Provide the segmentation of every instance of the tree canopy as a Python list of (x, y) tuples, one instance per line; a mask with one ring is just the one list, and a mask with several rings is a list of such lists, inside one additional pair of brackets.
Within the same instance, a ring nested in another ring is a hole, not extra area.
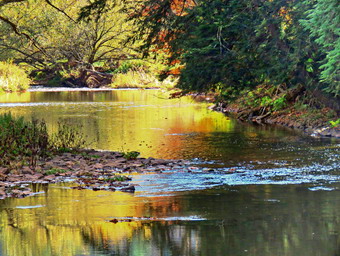
[[(217, 84), (236, 87), (253, 86), (263, 83), (293, 85), (302, 84), (310, 89), (317, 88), (322, 88), (336, 96), (340, 95), (339, 81), (339, 8), (335, 0), (299, 1), (288, 1), (284, 0), (270, 1), (250, 0), (252, 1), (218, 0), (196, 1), (194, 6), (185, 0), (181, 2), (185, 15), (179, 15), (171, 9), (175, 1), (171, 0), (156, 1), (150, 0), (144, 2), (134, 16), (137, 22), (141, 37), (145, 36), (145, 31), (149, 31), (145, 41), (146, 49), (155, 43), (162, 44), (162, 39), (171, 45), (172, 57), (180, 60), (185, 66), (181, 74), (180, 87), (191, 90), (208, 90)], [(161, 37), (163, 32), (167, 35)]]
[(142, 50), (145, 56), (153, 52), (154, 56), (160, 51), (167, 53), (169, 63), (181, 63), (183, 67), (180, 73), (179, 87), (188, 90), (206, 91), (216, 87), (232, 87), (236, 88), (253, 87), (260, 84), (284, 85), (291, 87), (301, 84), (310, 89), (323, 89), (336, 97), (340, 95), (339, 78), (340, 47), (339, 34), (339, 6), (336, 0), (308, 0), (298, 1), (278, 0), (272, 1), (250, 0), (208, 0), (204, 1), (184, 0), (145, 0), (131, 1), (125, 0), (61, 1), (39, 0), (1, 0), (0, 5), (0, 57), (4, 59), (11, 58), (29, 63), (37, 67), (46, 66), (61, 60), (74, 61), (84, 66), (100, 61), (111, 61), (135, 55), (138, 50)]

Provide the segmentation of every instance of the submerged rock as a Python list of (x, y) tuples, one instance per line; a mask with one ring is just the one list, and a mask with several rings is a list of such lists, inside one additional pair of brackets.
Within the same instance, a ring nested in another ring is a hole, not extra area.
[(135, 191), (135, 186), (131, 185), (132, 186), (125, 187), (120, 190), (123, 192), (127, 192), (134, 193)]

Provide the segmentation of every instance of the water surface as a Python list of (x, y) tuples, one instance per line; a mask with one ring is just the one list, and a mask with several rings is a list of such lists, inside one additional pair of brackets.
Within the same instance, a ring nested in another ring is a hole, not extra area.
[(144, 157), (190, 160), (196, 167), (191, 169), (173, 170), (163, 173), (131, 174), (136, 187), (136, 194), (101, 191), (81, 191), (69, 189), (70, 184), (34, 185), (37, 195), (23, 199), (7, 199), (0, 201), (0, 255), (234, 255), (289, 256), (304, 255), (333, 256), (340, 255), (340, 217), (339, 140), (311, 138), (300, 133), (278, 127), (256, 126), (240, 123), (208, 109), (206, 104), (196, 102), (193, 98), (167, 99), (158, 90), (62, 91), (44, 91), (0, 95), (0, 113), (11, 111), (13, 115), (46, 119), (49, 131), (55, 130), (59, 121), (80, 125), (92, 148), (107, 150), (139, 150)]

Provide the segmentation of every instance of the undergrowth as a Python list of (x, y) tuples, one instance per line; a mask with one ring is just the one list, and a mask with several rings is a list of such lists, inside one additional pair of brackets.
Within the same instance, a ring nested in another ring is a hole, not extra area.
[(75, 127), (58, 123), (58, 131), (49, 135), (46, 124), (44, 120), (31, 119), (31, 121), (27, 121), (22, 117), (13, 117), (10, 113), (0, 114), (0, 166), (12, 169), (19, 168), (24, 165), (28, 165), (33, 169), (36, 167), (38, 159), (46, 157), (56, 152), (75, 151), (85, 146), (86, 142), (80, 130)]

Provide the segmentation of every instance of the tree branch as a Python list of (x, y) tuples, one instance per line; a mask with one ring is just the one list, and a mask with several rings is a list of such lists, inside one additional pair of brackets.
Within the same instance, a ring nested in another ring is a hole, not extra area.
[[(63, 10), (54, 5), (50, 0), (45, 0), (47, 4), (51, 6), (53, 8), (62, 13), (69, 19), (73, 22), (75, 22), (75, 20), (74, 20)], [(24, 0), (20, 0), (22, 1)]]

